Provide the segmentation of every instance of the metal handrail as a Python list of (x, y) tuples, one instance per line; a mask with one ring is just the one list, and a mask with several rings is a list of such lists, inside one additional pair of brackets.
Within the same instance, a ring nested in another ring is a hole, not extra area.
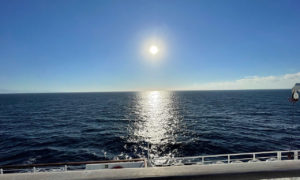
[(133, 162), (144, 161), (145, 163), (146, 159), (127, 159), (125, 160), (111, 160), (95, 161), (91, 161), (73, 162), (68, 162), (54, 163), (50, 163), (34, 164), (16, 165), (6, 165), (0, 166), (0, 169), (21, 169), (37, 167), (47, 167), (54, 166), (77, 165), (93, 164), (108, 163), (128, 162)]
[(251, 155), (256, 154), (254, 155), (263, 154), (269, 154), (281, 152), (281, 153), (290, 152), (296, 152), (294, 151), (300, 152), (300, 150), (293, 150), (289, 151), (271, 151), (257, 152), (241, 153), (224, 154), (211, 155), (197, 156), (180, 157), (174, 157), (170, 158), (166, 157), (160, 158), (153, 158), (156, 159), (182, 159), (180, 158), (189, 159), (193, 159), (205, 157), (205, 158), (210, 157), (217, 157), (228, 156), (228, 155), (232, 156), (247, 155)]
[[(291, 150), (289, 151), (271, 151), (244, 153), (221, 154), (215, 155), (194, 156), (184, 157), (175, 157), (167, 158), (169, 157), (157, 158), (152, 159), (155, 160), (184, 160), (197, 159), (201, 159), (201, 161), (200, 161), (202, 164), (212, 162), (216, 162), (220, 161), (229, 163), (235, 161), (255, 160), (260, 159), (260, 160), (265, 159), (276, 158), (276, 160), (282, 160), (283, 157), (288, 157), (290, 156), (282, 155), (282, 153), (293, 153), (293, 158), (294, 160), (298, 160), (298, 158), (300, 150)], [(207, 158), (217, 158), (220, 157), (225, 158), (227, 159), (219, 160), (221, 159), (211, 160), (204, 160)], [(242, 156), (246, 156), (244, 155), (249, 155), (252, 157), (246, 158), (237, 158), (235, 157)], [(258, 156), (263, 154), (275, 154), (271, 156)]]
[[(293, 157), (294, 160), (298, 160), (300, 153), (299, 155), (300, 150), (292, 150), (290, 151), (267, 151), (263, 152), (241, 153), (226, 154), (210, 155), (199, 156), (181, 157), (177, 157), (169, 158), (165, 157), (161, 158), (153, 158), (153, 160), (184, 160), (199, 159), (198, 163), (204, 164), (207, 163), (214, 163), (220, 162), (229, 163), (233, 162), (249, 160), (248, 162), (252, 160), (257, 160), (257, 159), (261, 160), (263, 159), (267, 160), (268, 159), (273, 158), (277, 160), (287, 160), (281, 158), (289, 158)], [(0, 174), (1, 174), (5, 173), (2, 171), (6, 170), (21, 169), (27, 169), (32, 168), (32, 172), (36, 172), (36, 168), (43, 167), (48, 167), (63, 166), (63, 170), (66, 171), (68, 170), (68, 166), (77, 166), (90, 164), (111, 163), (130, 162), (134, 162), (143, 161), (144, 163), (144, 167), (147, 167), (147, 159), (127, 159), (125, 160), (114, 160), (92, 161), (73, 162), (51, 163), (36, 164), (16, 165), (4, 165), (0, 166)], [(283, 153), (293, 153), (293, 155), (292, 156), (288, 155), (284, 155)], [(244, 156), (247, 155), (250, 157), (235, 158), (239, 156)], [(268, 154), (271, 156), (259, 156), (257, 155)], [(209, 158), (224, 158), (222, 159), (216, 159), (214, 160), (210, 159), (206, 159)], [(192, 163), (196, 163), (194, 162), (189, 162)]]

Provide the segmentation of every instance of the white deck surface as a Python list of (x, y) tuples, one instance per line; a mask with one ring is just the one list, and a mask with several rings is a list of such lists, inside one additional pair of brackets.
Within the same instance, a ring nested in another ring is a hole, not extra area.
[[(183, 166), (161, 167), (138, 168), (118, 169), (96, 170), (77, 171), (55, 172), (24, 173), (12, 174), (0, 174), (0, 180), (36, 180), (40, 179), (47, 180), (51, 180), (62, 179), (60, 180), (73, 179), (79, 180), (90, 179), (108, 180), (115, 179), (140, 179), (144, 178), (149, 179), (160, 178), (169, 179), (262, 179), (279, 178), (290, 179), (289, 177), (300, 177), (300, 160), (289, 160), (285, 161), (264, 162), (246, 163), (224, 164), (202, 165), (189, 165)], [(297, 178), (290, 178), (293, 179), (299, 179)]]

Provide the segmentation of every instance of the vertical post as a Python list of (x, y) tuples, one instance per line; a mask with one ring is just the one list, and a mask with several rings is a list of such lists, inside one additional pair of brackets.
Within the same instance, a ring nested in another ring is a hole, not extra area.
[(227, 159), (229, 165), (230, 161), (230, 155), (228, 153), (228, 161)]
[(64, 166), (64, 171), (67, 171), (67, 165)]
[(281, 152), (279, 150), (277, 153), (277, 160), (281, 160)]
[(255, 153), (253, 153), (253, 161), (255, 161), (256, 157)]
[(147, 168), (147, 160), (148, 159), (144, 158), (144, 167)]
[(0, 174), (3, 174), (3, 169), (1, 167), (0, 172)]
[(36, 173), (36, 167), (33, 167), (33, 173)]
[(204, 156), (202, 156), (202, 164), (204, 164), (205, 163)]
[(298, 151), (294, 151), (294, 160), (298, 160)]

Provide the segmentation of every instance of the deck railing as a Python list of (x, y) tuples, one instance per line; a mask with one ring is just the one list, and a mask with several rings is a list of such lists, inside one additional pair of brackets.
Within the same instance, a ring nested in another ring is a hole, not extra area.
[(8, 173), (12, 173), (19, 172), (17, 173), (24, 172), (29, 172), (36, 173), (34, 172), (53, 171), (59, 171), (78, 170), (84, 170), (86, 165), (89, 164), (94, 164), (113, 163), (133, 162), (139, 162), (143, 161), (144, 163), (144, 167), (147, 167), (147, 160), (145, 159), (128, 159), (124, 160), (113, 160), (93, 161), (71, 162), (53, 163), (34, 164), (16, 165), (6, 165), (0, 166), (0, 174)]
[(233, 163), (254, 162), (267, 161), (267, 162), (271, 161), (292, 160), (299, 160), (300, 150), (292, 150), (290, 151), (268, 151), (264, 152), (242, 153), (227, 154), (211, 155), (198, 156), (186, 157), (176, 157), (158, 158), (154, 158), (151, 163), (155, 166), (161, 166), (180, 165), (203, 164), (201, 165), (210, 164), (226, 164)]
[(152, 166), (168, 166), (191, 165), (196, 164), (200, 165), (217, 164), (243, 163), (248, 163), (276, 161), (295, 160), (299, 160), (300, 150), (293, 150), (289, 151), (269, 151), (263, 152), (241, 153), (228, 154), (210, 155), (185, 157), (152, 158), (154, 159), (138, 159), (116, 160), (94, 161), (75, 162), (53, 163), (36, 164), (16, 165), (6, 165), (0, 166), (0, 175), (6, 173), (12, 173), (29, 172), (36, 173), (34, 172), (55, 171), (83, 170), (84, 170), (87, 164), (93, 164), (112, 163), (135, 162), (144, 162), (144, 167), (147, 167), (148, 163)]

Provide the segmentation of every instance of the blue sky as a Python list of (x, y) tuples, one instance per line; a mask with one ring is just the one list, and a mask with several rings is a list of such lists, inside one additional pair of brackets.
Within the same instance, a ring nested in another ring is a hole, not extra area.
[[(61, 1), (49, 0), (24, 1), (2, 0), (0, 4), (0, 92), (49, 92), (106, 91), (158, 90), (235, 89), (254, 89), (289, 88), (293, 86), (295, 82), (300, 81), (300, 10), (300, 1), (278, 0), (208, 0), (204, 1), (198, 0), (146, 0), (135, 0), (86, 1), (66, 0)], [(144, 49), (154, 42), (160, 50), (156, 57), (146, 53)]]

